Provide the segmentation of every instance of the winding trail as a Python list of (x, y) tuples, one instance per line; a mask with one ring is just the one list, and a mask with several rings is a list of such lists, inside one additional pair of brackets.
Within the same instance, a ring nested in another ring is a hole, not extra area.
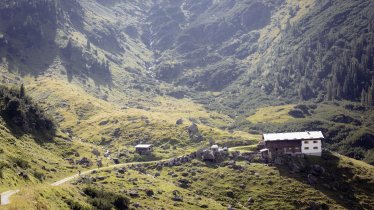
[[(123, 167), (133, 165), (140, 165), (156, 163), (169, 161), (173, 159), (182, 157), (187, 155), (183, 155), (179, 156), (166, 159), (144, 162), (133, 162), (120, 164), (116, 164), (108, 166), (95, 169), (92, 169), (70, 176), (55, 182), (51, 183), (50, 185), (56, 187), (54, 186), (59, 186), (74, 180), (82, 176), (90, 174), (95, 171), (101, 171), (115, 168), (119, 167)], [(1, 206), (7, 205), (10, 204), (10, 197), (16, 194), (20, 191), (18, 188), (17, 190), (13, 190), (2, 193), (1, 194), (1, 198), (0, 202)], [(238, 147), (229, 148), (232, 149), (238, 148), (242, 147), (242, 146)]]
[[(82, 176), (90, 174), (95, 171), (101, 171), (115, 168), (119, 167), (123, 167), (131, 165), (141, 165), (155, 163), (162, 162), (166, 162), (176, 158), (186, 156), (184, 155), (181, 156), (175, 157), (167, 159), (158, 160), (154, 161), (142, 162), (135, 162), (119, 164), (116, 164), (108, 166), (95, 169), (88, 170), (65, 178), (63, 179), (52, 183), (51, 186), (59, 186), (66, 183), (74, 180)], [(10, 204), (10, 197), (16, 194), (21, 190), (17, 189), (16, 190), (6, 191), (8, 192), (1, 193), (1, 197), (0, 202), (1, 206), (7, 205)]]
[(6, 192), (2, 193), (1, 192), (1, 197), (0, 202), (1, 200), (1, 205), (6, 205), (10, 204), (10, 197), (15, 194), (19, 192), (19, 190), (13, 190), (9, 191)]

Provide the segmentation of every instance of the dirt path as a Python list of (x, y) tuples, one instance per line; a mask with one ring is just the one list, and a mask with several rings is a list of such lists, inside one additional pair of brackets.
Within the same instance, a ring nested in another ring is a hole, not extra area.
[(119, 164), (109, 166), (105, 167), (97, 168), (98, 169), (93, 169), (79, 173), (69, 177), (63, 179), (55, 182), (50, 185), (54, 186), (59, 186), (65, 183), (69, 182), (82, 176), (90, 174), (95, 171), (101, 171), (115, 168), (119, 167), (123, 167), (131, 165), (135, 165), (140, 164), (140, 165), (154, 163), (168, 161), (175, 158), (169, 158), (171, 159), (166, 159), (157, 161), (141, 162), (135, 162)]
[(19, 190), (12, 190), (10, 191), (6, 191), (8, 192), (1, 193), (1, 205), (6, 205), (10, 203), (10, 197), (15, 194), (19, 192)]
[[(131, 165), (135, 165), (140, 164), (140, 165), (153, 163), (169, 161), (175, 158), (181, 157), (183, 156), (179, 156), (177, 157), (155, 161), (141, 162), (133, 162), (129, 163), (117, 164), (105, 167), (100, 167), (102, 168), (88, 170), (71, 176), (55, 182), (50, 185), (53, 186), (59, 186), (66, 183), (74, 180), (84, 175), (86, 175), (90, 174), (94, 171), (101, 171), (115, 168), (119, 167), (123, 167)], [(1, 198), (0, 202), (1, 206), (7, 205), (10, 204), (10, 197), (16, 194), (21, 190), (18, 189), (16, 190), (9, 191), (2, 193), (1, 194)]]

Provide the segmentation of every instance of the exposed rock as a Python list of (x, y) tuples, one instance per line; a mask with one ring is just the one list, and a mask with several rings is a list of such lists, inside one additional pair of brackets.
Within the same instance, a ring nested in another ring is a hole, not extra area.
[(231, 191), (228, 191), (226, 192), (226, 196), (232, 198), (234, 197), (234, 192), (230, 190)]
[(120, 168), (119, 170), (118, 168), (118, 173), (123, 174), (125, 174), (126, 170), (125, 168)]
[(119, 128), (117, 128), (113, 131), (112, 136), (112, 137), (117, 138), (119, 138), (121, 135), (121, 129)]
[(189, 175), (189, 173), (185, 172), (184, 171), (181, 175), (184, 177), (188, 177)]
[(200, 204), (200, 208), (208, 208), (210, 207), (206, 204), (202, 204), (201, 206)]
[(316, 164), (315, 166), (314, 164), (310, 172), (310, 173), (316, 176), (319, 176), (324, 174), (325, 173), (325, 169), (321, 166)]
[(175, 195), (174, 195), (172, 199), (173, 201), (182, 202), (183, 202), (183, 197)]
[(251, 197), (249, 197), (247, 201), (248, 204), (250, 205), (254, 203), (254, 199)]
[(114, 165), (115, 164), (119, 164), (120, 162), (118, 158), (113, 158)]
[(230, 204), (227, 209), (228, 210), (235, 210), (235, 208), (233, 208)]
[(191, 182), (189, 180), (185, 179), (180, 179), (179, 181), (178, 179), (179, 187), (184, 188), (189, 188), (191, 184)]
[(82, 158), (79, 160), (78, 160), (76, 164), (79, 165), (83, 165), (87, 166), (87, 167), (92, 165), (92, 162), (90, 161), (91, 160), (85, 157), (84, 157)]
[(185, 122), (184, 121), (181, 117), (181, 119), (179, 119), (176, 121), (176, 125), (181, 125)]
[(109, 120), (106, 120), (101, 122), (98, 124), (101, 126), (107, 125), (109, 122)]
[(142, 206), (138, 203), (134, 203), (134, 207), (136, 208), (140, 208)]
[(101, 153), (96, 149), (93, 149), (92, 153), (96, 156), (100, 156)]
[(134, 198), (136, 197), (139, 197), (139, 194), (136, 190), (132, 189), (131, 191), (130, 189), (129, 196)]
[(106, 177), (102, 176), (97, 176), (96, 178), (97, 180), (102, 181), (106, 179)]
[(202, 154), (202, 160), (207, 161), (215, 161), (215, 156), (213, 151), (211, 150), (204, 150)]
[(175, 190), (172, 192), (173, 194), (172, 200), (175, 201), (179, 202), (183, 202), (183, 197), (180, 196), (180, 192), (177, 190)]
[(199, 133), (199, 131), (198, 127), (194, 122), (192, 125), (187, 128), (190, 138), (191, 138), (197, 134)]
[(311, 174), (308, 174), (308, 180), (309, 184), (315, 186), (313, 185), (317, 185), (318, 180), (316, 179), (318, 178)]
[(154, 191), (151, 189), (147, 189), (146, 191), (146, 195), (150, 197), (154, 195)]

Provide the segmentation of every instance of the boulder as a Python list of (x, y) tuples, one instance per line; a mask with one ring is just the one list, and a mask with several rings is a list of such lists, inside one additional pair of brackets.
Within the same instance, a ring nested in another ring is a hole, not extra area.
[(185, 172), (184, 171), (181, 175), (184, 177), (188, 177), (189, 175), (189, 173)]
[(317, 164), (315, 166), (314, 164), (310, 172), (310, 173), (316, 176), (320, 176), (324, 174), (325, 173), (325, 169), (321, 166)]
[(191, 182), (189, 180), (185, 179), (180, 179), (179, 181), (178, 179), (179, 187), (184, 188), (189, 188), (191, 186)]
[(107, 125), (109, 122), (109, 120), (106, 120), (101, 122), (98, 124), (101, 126)]
[(154, 195), (154, 191), (151, 189), (147, 189), (146, 191), (146, 195), (150, 197)]
[(82, 158), (79, 160), (78, 160), (76, 164), (79, 165), (83, 165), (87, 166), (87, 167), (92, 165), (92, 162), (90, 161), (91, 160), (85, 157), (84, 157)]
[(96, 178), (97, 180), (102, 181), (106, 179), (106, 177), (102, 176), (97, 176)]
[(249, 197), (247, 201), (248, 204), (250, 205), (254, 203), (254, 199), (251, 197)]
[(235, 208), (233, 208), (230, 204), (227, 209), (228, 210), (235, 210)]
[(185, 122), (184, 121), (181, 117), (181, 119), (179, 119), (176, 121), (176, 125), (181, 125)]
[(126, 170), (125, 168), (120, 168), (119, 170), (118, 168), (118, 173), (123, 174), (125, 174)]
[(179, 202), (183, 202), (183, 198), (184, 197), (180, 196), (180, 192), (177, 190), (175, 190), (172, 192), (173, 194), (172, 200), (175, 201)]
[(232, 198), (234, 197), (234, 192), (230, 190), (231, 191), (228, 191), (226, 192), (226, 196)]
[(187, 128), (190, 138), (191, 138), (197, 134), (199, 133), (199, 131), (198, 127), (194, 122), (192, 125)]
[(312, 174), (308, 174), (308, 180), (309, 184), (314, 186), (317, 185), (318, 182), (317, 177)]
[(140, 208), (142, 206), (138, 203), (134, 203), (134, 207), (136, 208)]
[(211, 150), (205, 150), (204, 152), (203, 150), (202, 156), (202, 160), (205, 161), (215, 161), (215, 156), (213, 151)]
[(99, 150), (95, 149), (93, 149), (92, 152), (95, 156), (100, 156), (100, 154)]
[(131, 189), (129, 193), (128, 193), (130, 197), (136, 198), (134, 197), (139, 197), (139, 194), (136, 190), (132, 189), (132, 191)]
[(173, 201), (182, 202), (183, 202), (183, 197), (176, 195), (174, 195), (172, 199)]

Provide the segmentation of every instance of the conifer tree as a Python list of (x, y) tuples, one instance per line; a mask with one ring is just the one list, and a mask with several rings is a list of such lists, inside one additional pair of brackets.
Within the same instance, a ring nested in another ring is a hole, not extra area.
[(91, 43), (89, 39), (87, 39), (87, 43), (86, 46), (88, 51), (92, 50), (91, 49)]
[(361, 97), (361, 103), (364, 107), (365, 106), (367, 105), (367, 93), (364, 88), (363, 90), (362, 88)]
[(25, 96), (25, 91), (24, 84), (21, 84), (19, 95), (21, 99), (22, 98)]

